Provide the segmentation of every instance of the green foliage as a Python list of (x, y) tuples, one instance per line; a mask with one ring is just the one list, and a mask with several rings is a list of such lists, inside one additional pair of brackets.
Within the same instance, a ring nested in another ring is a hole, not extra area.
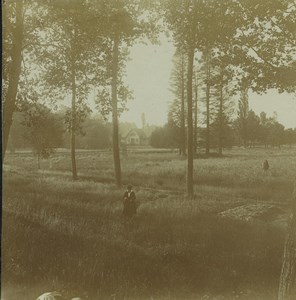
[(221, 114), (223, 115), (219, 115), (211, 124), (211, 147), (213, 148), (217, 148), (221, 146), (223, 148), (231, 147), (236, 144), (235, 133), (231, 121), (229, 120), (229, 116), (228, 116), (224, 113)]
[(38, 158), (48, 158), (53, 152), (55, 148), (60, 146), (62, 142), (63, 132), (63, 127), (60, 120), (59, 120), (51, 113), (49, 109), (43, 106), (39, 105), (32, 106), (26, 111), (24, 124), (27, 129), (25, 133), (25, 137), (29, 142), (33, 151)]
[(174, 124), (170, 123), (168, 124), (167, 124), (163, 127), (156, 128), (152, 133), (150, 139), (150, 144), (152, 147), (159, 148), (168, 148), (175, 147), (179, 146), (180, 142), (179, 138), (180, 136), (179, 131), (180, 133), (180, 128), (176, 127)]
[[(110, 88), (106, 86), (106, 87), (97, 89), (96, 99), (95, 101), (96, 103), (96, 107), (98, 111), (103, 117), (107, 121), (108, 117), (112, 111), (112, 104)], [(118, 90), (118, 114), (119, 116), (127, 109), (126, 106), (127, 101), (133, 99), (133, 95), (132, 93), (127, 86), (125, 86), (122, 79), (120, 79)]]
[[(38, 118), (38, 124), (43, 122), (53, 128), (53, 132), (51, 133), (50, 129), (40, 129), (40, 131), (50, 135), (56, 134), (59, 141), (54, 147), (66, 148), (70, 147), (69, 131), (67, 129), (67, 125), (64, 121), (65, 111), (51, 112), (46, 108), (42, 108), (37, 105), (31, 105), (27, 112), (26, 111), (14, 113), (14, 122), (11, 129), (10, 137), (10, 141), (7, 148), (11, 151), (20, 151), (26, 149), (32, 148), (31, 138), (33, 138), (31, 131), (34, 131), (26, 125), (36, 124)], [(86, 116), (83, 122), (83, 127), (78, 127), (76, 143), (78, 149), (105, 149), (111, 147), (111, 124), (104, 121), (100, 118), (87, 115)], [(62, 134), (62, 140), (60, 140), (60, 134)], [(32, 108), (38, 106), (37, 110)], [(49, 113), (48, 117), (45, 112)], [(42, 109), (42, 113), (38, 112)], [(49, 116), (50, 121), (47, 120)], [(57, 127), (58, 129), (58, 135), (57, 132)]]
[(245, 146), (256, 144), (260, 144), (274, 146), (279, 146), (286, 144), (290, 145), (295, 143), (295, 129), (285, 129), (283, 125), (278, 122), (274, 116), (269, 118), (267, 117), (265, 112), (261, 112), (259, 117), (254, 113), (251, 109), (243, 119), (240, 113), (234, 123), (237, 131), (240, 138)]
[[(295, 81), (295, 34), (295, 5), (292, 0), (282, 1), (270, 1), (246, 0), (248, 1), (238, 2), (236, 7), (237, 11), (236, 17), (239, 21), (237, 45), (237, 49), (240, 53), (241, 61), (240, 65), (249, 78), (252, 82), (251, 88), (258, 93), (270, 88), (276, 88), (280, 91), (295, 91), (296, 84)], [(290, 26), (293, 22), (294, 26)], [(276, 43), (277, 47), (273, 47)]]
[[(91, 72), (94, 68), (92, 52), (92, 37), (91, 22), (92, 16), (85, 1), (75, 1), (75, 3), (64, 1), (50, 1), (45, 8), (47, 12), (45, 32), (40, 44), (39, 63), (42, 64), (44, 70), (43, 75), (44, 84), (54, 89), (58, 89), (60, 93), (64, 93), (63, 97), (68, 94), (72, 94), (73, 73), (76, 87), (76, 97), (81, 100), (86, 98), (91, 82)], [(98, 59), (94, 61), (98, 64)]]
[(65, 124), (68, 131), (70, 132), (73, 130), (77, 136), (79, 134), (83, 135), (84, 134), (83, 129), (83, 124), (86, 119), (89, 115), (91, 111), (89, 107), (84, 103), (82, 102), (78, 102), (80, 103), (76, 103), (75, 112), (75, 117), (73, 121), (73, 116), (72, 111), (70, 108), (66, 109), (64, 119)]
[[(111, 124), (104, 121), (101, 118), (88, 116), (84, 121), (82, 130), (82, 134), (78, 135), (76, 139), (76, 145), (77, 149), (106, 149), (111, 147), (111, 139), (112, 135)], [(65, 135), (63, 146), (69, 148), (69, 138), (67, 133)]]
[(213, 50), (214, 57), (218, 57), (227, 66), (232, 65), (236, 67), (235, 72), (238, 79), (247, 76), (251, 83), (251, 88), (257, 92), (262, 92), (270, 88), (276, 88), (280, 91), (294, 92), (296, 86), (295, 77), (295, 28), (296, 8), (292, 0), (281, 1), (265, 1), (253, 0), (239, 1), (233, 0), (225, 1), (165, 0), (163, 4), (165, 20), (173, 34), (175, 42), (178, 46), (186, 47), (190, 45), (199, 51), (206, 53)]
[(293, 129), (291, 128), (287, 129), (286, 129), (284, 133), (284, 138), (285, 142), (284, 143), (291, 146), (292, 144), (296, 144), (296, 128)]

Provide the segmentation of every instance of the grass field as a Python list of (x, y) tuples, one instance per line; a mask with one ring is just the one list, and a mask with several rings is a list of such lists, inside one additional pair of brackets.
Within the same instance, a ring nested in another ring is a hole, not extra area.
[[(121, 218), (123, 189), (118, 191), (114, 186), (112, 152), (86, 151), (77, 152), (78, 181), (73, 182), (71, 178), (69, 153), (55, 153), (51, 163), (47, 160), (42, 161), (41, 170), (37, 170), (35, 160), (30, 153), (6, 154), (3, 177), (2, 250), (2, 299), (34, 299), (43, 292), (50, 290), (58, 290), (68, 297), (80, 295), (86, 299), (270, 299), (276, 299), (291, 193), (296, 172), (295, 148), (271, 149), (246, 149), (239, 148), (226, 151), (224, 158), (196, 159), (194, 163), (195, 181), (195, 199), (189, 201), (185, 196), (186, 160), (180, 158), (173, 152), (134, 151), (122, 156), (123, 182), (133, 184), (140, 205), (136, 218), (128, 223)], [(260, 218), (229, 218), (225, 212), (250, 206), (255, 208), (270, 205), (276, 213)], [(264, 174), (262, 167), (263, 159), (268, 159), (271, 169)]]

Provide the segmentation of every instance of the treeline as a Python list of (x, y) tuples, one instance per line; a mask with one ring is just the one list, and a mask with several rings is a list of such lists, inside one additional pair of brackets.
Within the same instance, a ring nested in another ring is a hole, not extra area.
[[(262, 79), (258, 82), (240, 70), (241, 65), (233, 59), (234, 54), (227, 53), (226, 49), (205, 48), (193, 63), (189, 89), (186, 79), (188, 75), (188, 54), (181, 44), (176, 50), (173, 60), (173, 68), (171, 72), (170, 84), (173, 97), (169, 105), (168, 118), (167, 124), (154, 132), (151, 138), (151, 144), (155, 147), (178, 147), (181, 155), (186, 156), (190, 142), (194, 155), (204, 147), (204, 151), (208, 156), (212, 150), (222, 155), (223, 149), (235, 145), (249, 147), (256, 145), (273, 146), (278, 146), (295, 143), (295, 129), (285, 129), (277, 120), (276, 112), (272, 118), (267, 118), (266, 113), (262, 112), (259, 116), (249, 109), (249, 90), (260, 92), (266, 89), (265, 85), (269, 85), (266, 79)], [(190, 112), (188, 116), (188, 92), (190, 96)], [(188, 130), (191, 126), (191, 136), (188, 140)], [(280, 87), (284, 82), (278, 83), (278, 90), (283, 91)], [(288, 80), (286, 90), (290, 89)]]
[[(65, 123), (63, 112), (51, 112), (47, 107), (38, 107), (40, 113), (37, 115), (35, 111), (33, 116), (28, 117), (28, 113), (18, 112), (14, 113), (14, 121), (11, 129), (10, 138), (8, 145), (8, 149), (12, 152), (19, 149), (31, 149), (36, 155), (44, 158), (52, 153), (55, 148), (71, 148), (69, 132)], [(102, 117), (93, 117), (89, 115), (85, 118), (76, 140), (76, 149), (83, 149), (95, 150), (99, 149), (107, 149), (112, 147), (112, 124), (104, 121)]]
[[(261, 112), (259, 116), (254, 113), (251, 109), (244, 120), (238, 117), (223, 127), (222, 148), (230, 148), (234, 146), (254, 147), (258, 146), (271, 147), (286, 145), (292, 146), (296, 144), (296, 128), (292, 129), (292, 128), (285, 129), (285, 127), (276, 120), (275, 116), (267, 118), (265, 112)], [(178, 148), (181, 155), (183, 154), (184, 145), (182, 145), (183, 137), (181, 128), (175, 125), (171, 122), (169, 122), (162, 127), (160, 127), (153, 131), (150, 140), (151, 146), (158, 148)], [(219, 152), (220, 140), (220, 129), (216, 122), (213, 122), (210, 127), (210, 148), (213, 153)], [(206, 127), (197, 127), (197, 139), (195, 142), (194, 146), (196, 150), (195, 154), (205, 152), (207, 134), (206, 136)], [(186, 154), (186, 144), (185, 146), (185, 156)]]
[[(160, 128), (151, 136), (151, 144), (156, 147), (178, 147), (181, 155), (186, 156), (191, 148), (194, 156), (203, 148), (206, 155), (210, 155), (210, 152), (218, 152), (221, 156), (224, 148), (236, 145), (243, 145), (248, 148), (255, 145), (276, 146), (295, 143), (295, 129), (285, 129), (277, 120), (276, 114), (269, 119), (263, 111), (258, 117), (254, 111), (250, 110), (248, 97), (250, 90), (260, 92), (267, 89), (269, 77), (258, 79), (241, 70), (245, 67), (240, 64), (231, 49), (226, 50), (227, 45), (222, 44), (221, 49), (213, 47), (204, 48), (202, 52), (196, 53), (197, 58), (191, 64), (191, 78), (188, 80), (188, 54), (182, 46), (177, 47), (173, 61), (173, 67), (170, 80), (173, 97), (169, 106), (167, 126)], [(282, 92), (283, 81), (277, 82), (279, 91)], [(289, 81), (284, 89), (289, 90)], [(189, 94), (190, 104), (186, 100)], [(263, 70), (257, 70), (262, 75)], [(283, 80), (279, 75), (277, 80)], [(253, 64), (253, 71), (257, 67)], [(190, 85), (187, 84), (190, 79)]]

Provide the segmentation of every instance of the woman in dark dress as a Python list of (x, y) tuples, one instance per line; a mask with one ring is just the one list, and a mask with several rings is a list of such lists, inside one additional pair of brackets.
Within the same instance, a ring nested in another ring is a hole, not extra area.
[(133, 217), (136, 213), (136, 197), (131, 185), (128, 185), (127, 187), (127, 191), (125, 191), (123, 199), (124, 200), (123, 205), (124, 203), (123, 214), (124, 216), (129, 218)]

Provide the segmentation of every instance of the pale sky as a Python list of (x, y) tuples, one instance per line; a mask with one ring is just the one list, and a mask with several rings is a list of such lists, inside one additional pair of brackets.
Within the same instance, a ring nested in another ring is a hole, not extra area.
[[(127, 65), (127, 76), (126, 81), (133, 93), (135, 99), (126, 104), (130, 111), (122, 113), (121, 121), (134, 122), (140, 127), (141, 125), (141, 115), (144, 111), (148, 124), (163, 125), (167, 121), (168, 103), (173, 97), (169, 89), (169, 80), (172, 67), (172, 59), (174, 52), (174, 46), (166, 38), (162, 38), (161, 45), (135, 45), (131, 50), (131, 60)], [(278, 121), (283, 124), (286, 128), (296, 127), (296, 97), (288, 93), (280, 94), (276, 91), (272, 90), (263, 95), (258, 95), (250, 93), (249, 98), (249, 106), (258, 114), (262, 111), (266, 112), (267, 116), (271, 116), (275, 110), (278, 116)]]
[(129, 112), (125, 112), (122, 116), (122, 121), (134, 121), (137, 125), (141, 125), (141, 115), (144, 111), (146, 118), (146, 120), (149, 124), (162, 125), (167, 121), (168, 102), (172, 99), (172, 95), (169, 91), (169, 82), (172, 65), (172, 59), (174, 52), (174, 47), (166, 40), (164, 40), (161, 45), (137, 45), (132, 48), (130, 53), (131, 59), (127, 65), (127, 79), (126, 81), (134, 94), (134, 99), (128, 103)]

